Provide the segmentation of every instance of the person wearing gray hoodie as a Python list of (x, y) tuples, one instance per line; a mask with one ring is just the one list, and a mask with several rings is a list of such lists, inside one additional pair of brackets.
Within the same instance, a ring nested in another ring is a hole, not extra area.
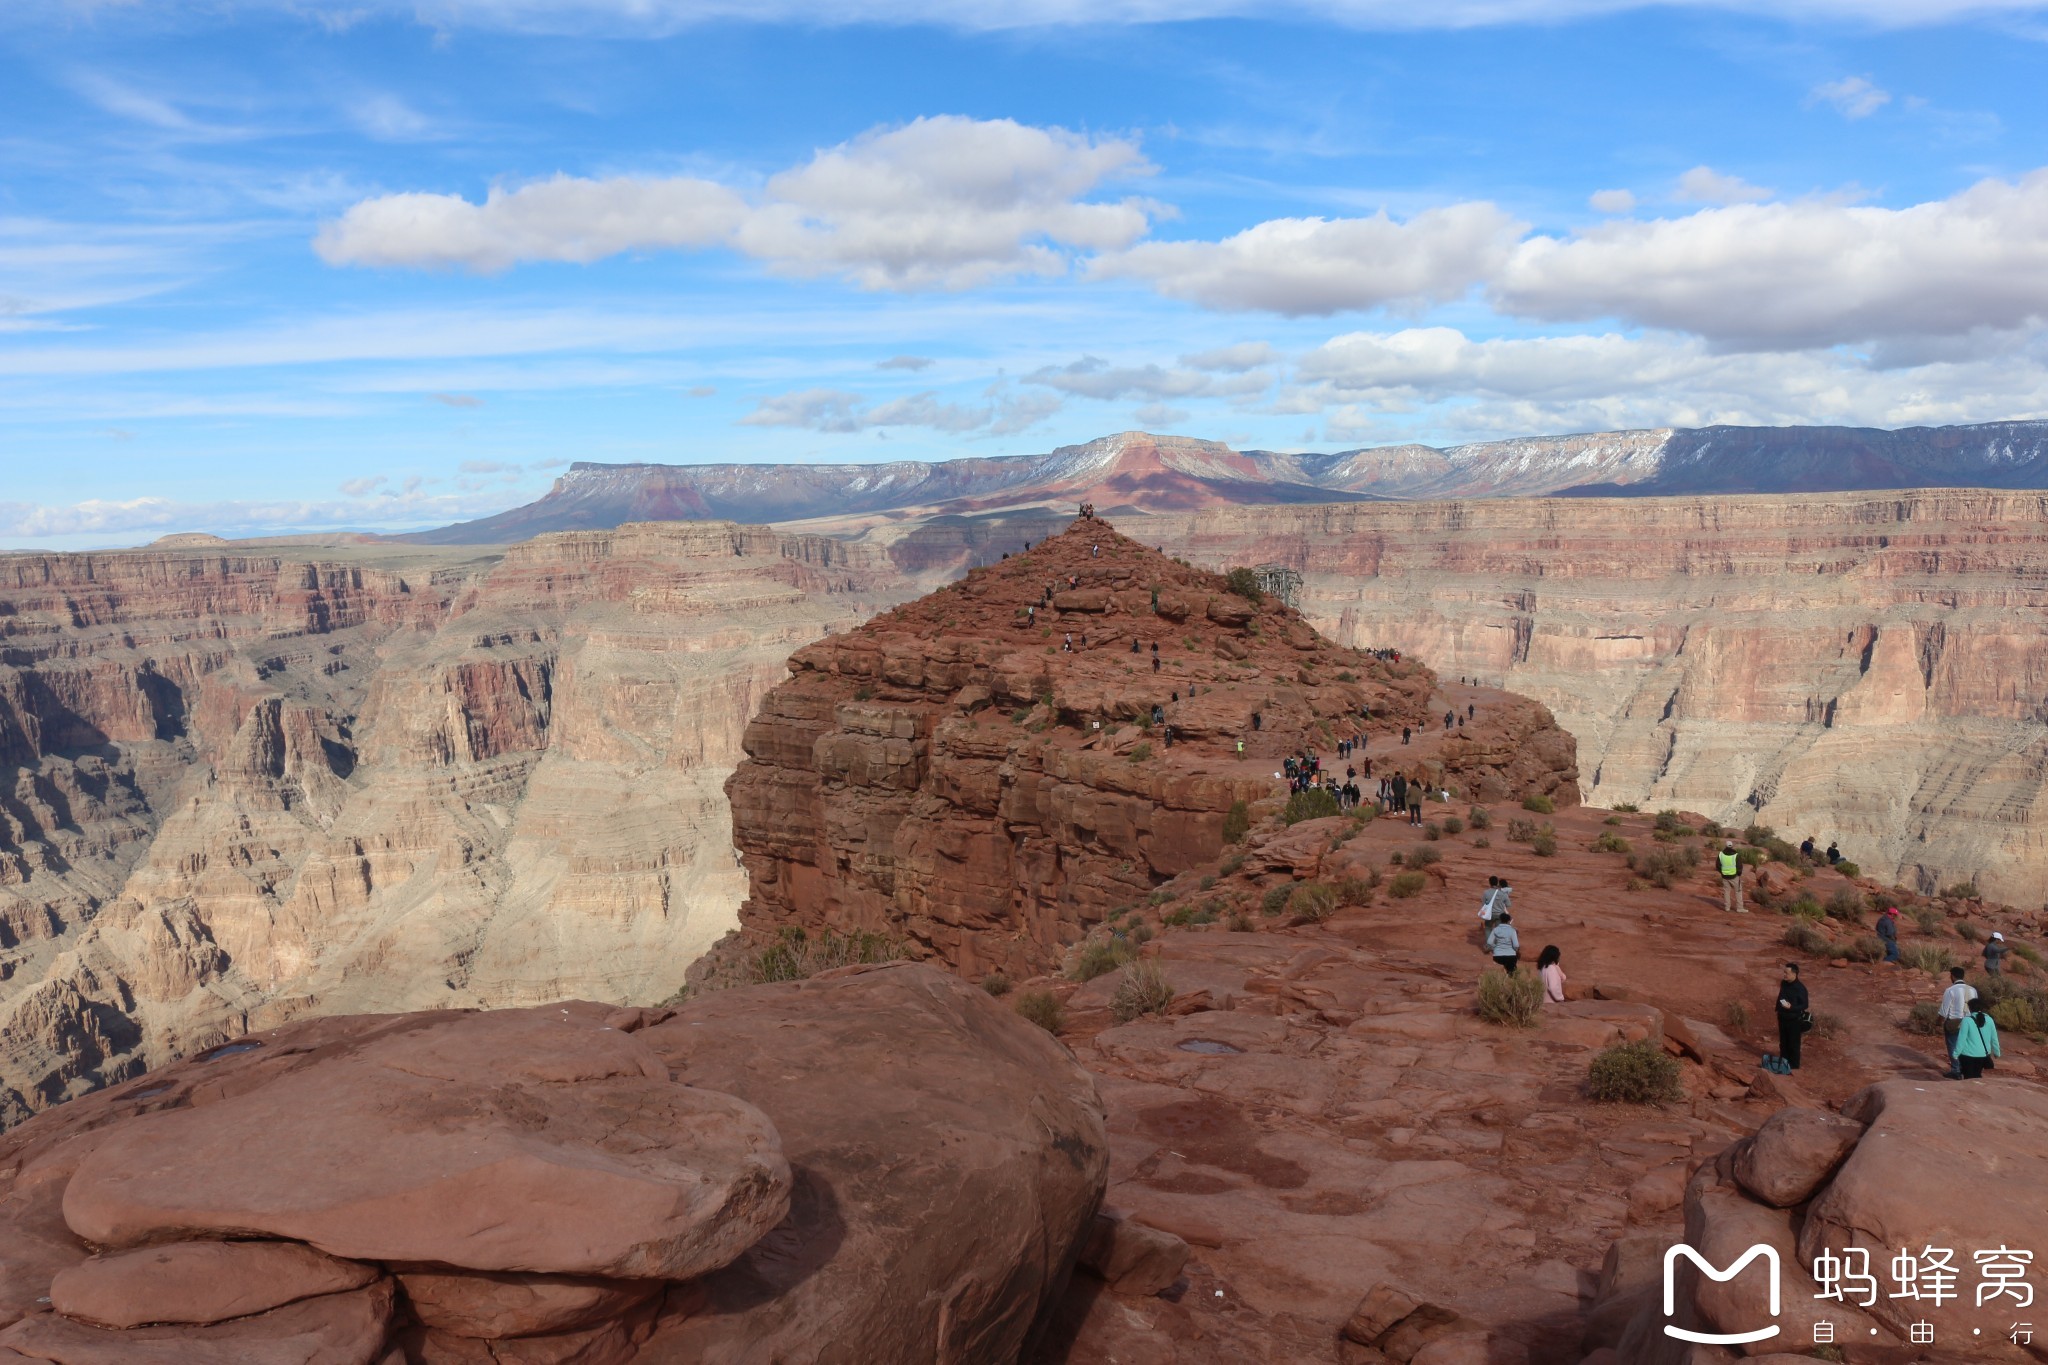
[(1513, 926), (1511, 913), (1503, 910), (1497, 916), (1486, 938), (1486, 950), (1508, 975), (1515, 975), (1519, 954), (1519, 936)]

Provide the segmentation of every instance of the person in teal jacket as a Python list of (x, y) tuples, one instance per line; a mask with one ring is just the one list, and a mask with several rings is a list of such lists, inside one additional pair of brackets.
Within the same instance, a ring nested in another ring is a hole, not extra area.
[(1971, 1014), (1964, 1019), (1957, 1041), (1957, 1059), (1963, 1079), (1980, 1079), (1993, 1059), (2002, 1056), (1995, 1020), (1977, 1003)]

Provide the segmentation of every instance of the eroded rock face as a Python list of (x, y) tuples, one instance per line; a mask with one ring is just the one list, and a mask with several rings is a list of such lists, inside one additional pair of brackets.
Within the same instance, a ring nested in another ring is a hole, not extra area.
[[(751, 884), (741, 922), (758, 937), (790, 928), (876, 931), (905, 939), (965, 973), (1041, 971), (1088, 925), (1221, 852), (1226, 814), (1285, 790), (1274, 780), (1283, 755), (1313, 746), (1341, 773), (1337, 739), (1367, 734), (1364, 755), (1483, 800), (1535, 792), (1576, 800), (1572, 743), (1539, 704), (1489, 691), (1470, 726), (1462, 706), (1447, 725), (1434, 709), (1435, 675), (1410, 661), (1397, 664), (1329, 644), (1278, 601), (1248, 602), (1217, 577), (1172, 561), (1096, 521), (1085, 521), (942, 590), (800, 651), (745, 733), (747, 759), (727, 786)], [(1403, 727), (1441, 731), (1428, 755), (1389, 747)]]
[(716, 995), (676, 1011), (625, 1011), (579, 1002), (519, 1011), (330, 1018), (291, 1025), (42, 1114), (0, 1137), (0, 1359), (91, 1362), (586, 1365), (742, 1358), (759, 1347), (779, 1360), (1013, 1360), (1072, 1268), (1102, 1196), (1109, 1154), (1094, 1084), (1064, 1047), (978, 989), (925, 965), (900, 963)]
[(313, 1013), (526, 1004), (578, 995), (641, 1003), (673, 994), (687, 961), (730, 928), (744, 882), (732, 856), (722, 785), (738, 755), (739, 731), (793, 648), (913, 591), (879, 555), (819, 538), (702, 524), (555, 536), (504, 550), (444, 551), (399, 546), (193, 547), (105, 554), (0, 556), (0, 1080), (0, 1123), (243, 1032)]

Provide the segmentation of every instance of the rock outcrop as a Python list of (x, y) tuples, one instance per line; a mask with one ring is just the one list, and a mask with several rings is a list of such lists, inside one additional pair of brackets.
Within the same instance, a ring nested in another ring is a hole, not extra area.
[(1095, 1087), (1064, 1048), (978, 990), (925, 965), (892, 964), (715, 996), (671, 1012), (571, 1003), (523, 1010), (329, 1018), (267, 1031), (29, 1120), (0, 1139), (0, 1360), (87, 1362), (316, 1362), (350, 1365), (736, 1360), (1016, 1360), (1092, 1232), (1109, 1158)]
[[(791, 929), (886, 933), (968, 974), (1042, 971), (1089, 926), (1223, 851), (1225, 818), (1285, 790), (1275, 779), (1283, 755), (1314, 747), (1333, 762), (1339, 739), (1366, 735), (1364, 754), (1484, 799), (1550, 792), (1569, 804), (1578, 791), (1571, 743), (1541, 706), (1496, 692), (1444, 699), (1430, 670), (1331, 645), (1278, 600), (1251, 601), (1215, 576), (1183, 565), (1086, 518), (1065, 532), (793, 656), (791, 678), (767, 694), (743, 741), (748, 757), (729, 782), (735, 837), (751, 876), (741, 924), (757, 939)], [(1403, 728), (1432, 731), (1428, 754), (1398, 741)], [(1484, 723), (1465, 724), (1467, 708), (1485, 712)]]
[(795, 647), (912, 591), (883, 557), (830, 540), (701, 523), (551, 537), (500, 551), (462, 553), (376, 545), (266, 548), (199, 546), (110, 554), (0, 557), (0, 1123), (247, 1030), (312, 1013), (528, 1003), (579, 995), (642, 1003), (672, 994), (689, 961), (730, 927), (741, 889), (721, 787), (738, 755), (739, 732)]

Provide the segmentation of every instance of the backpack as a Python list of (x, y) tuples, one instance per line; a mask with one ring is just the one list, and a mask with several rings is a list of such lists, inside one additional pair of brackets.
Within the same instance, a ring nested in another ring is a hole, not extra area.
[(1767, 1054), (1760, 1059), (1760, 1065), (1767, 1071), (1781, 1075), (1790, 1075), (1793, 1069), (1784, 1058), (1775, 1054)]

